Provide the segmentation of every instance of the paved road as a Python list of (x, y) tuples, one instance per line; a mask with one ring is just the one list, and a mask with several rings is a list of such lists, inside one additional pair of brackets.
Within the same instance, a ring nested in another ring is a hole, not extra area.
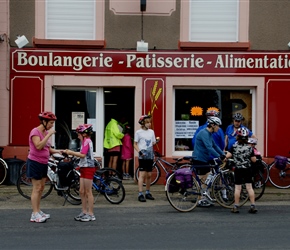
[(97, 220), (93, 222), (85, 223), (73, 221), (73, 217), (80, 212), (80, 206), (74, 206), (68, 203), (63, 206), (63, 198), (58, 196), (55, 191), (42, 201), (42, 210), (50, 213), (52, 218), (45, 223), (39, 224), (29, 222), (31, 212), (30, 201), (25, 199), (18, 194), (15, 186), (0, 186), (0, 203), (1, 239), (0, 248), (5, 250), (24, 249), (113, 249), (167, 250), (180, 249), (229, 249), (233, 250), (256, 249), (289, 249), (290, 205), (290, 190), (281, 190), (267, 187), (265, 196), (257, 203), (259, 211), (257, 215), (247, 214), (248, 204), (241, 208), (241, 214), (231, 214), (229, 210), (216, 205), (210, 208), (197, 208), (188, 213), (181, 213), (173, 209), (166, 199), (163, 185), (152, 186), (152, 193), (157, 200), (144, 203), (137, 202), (137, 185), (132, 181), (124, 181), (127, 194), (124, 202), (119, 205), (113, 205), (100, 196), (95, 205), (95, 213)]

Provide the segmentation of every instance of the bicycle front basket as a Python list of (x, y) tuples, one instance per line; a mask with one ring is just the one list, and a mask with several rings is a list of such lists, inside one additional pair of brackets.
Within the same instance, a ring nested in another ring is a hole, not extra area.
[(284, 170), (286, 167), (286, 165), (288, 161), (287, 157), (277, 155), (276, 157), (275, 155), (275, 162), (276, 160), (275, 167), (280, 170)]

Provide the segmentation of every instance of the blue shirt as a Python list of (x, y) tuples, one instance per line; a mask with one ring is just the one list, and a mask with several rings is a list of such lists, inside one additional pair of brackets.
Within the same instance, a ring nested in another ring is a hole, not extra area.
[[(225, 144), (225, 138), (223, 130), (220, 127), (219, 130), (215, 133), (212, 134), (213, 138), (213, 139), (217, 145), (221, 150), (224, 150)], [(203, 129), (207, 127), (208, 123), (206, 121), (206, 123), (198, 128), (195, 133), (192, 139), (192, 144), (194, 150), (194, 146), (197, 134)]]
[(192, 155), (195, 160), (198, 160), (206, 163), (212, 159), (211, 156), (215, 157), (215, 158), (219, 157), (225, 153), (218, 147), (213, 139), (213, 133), (209, 132), (207, 128), (204, 128), (197, 134), (194, 149)]
[[(227, 150), (230, 150), (235, 143), (236, 141), (236, 131), (234, 129), (234, 125), (229, 125), (226, 130), (225, 135), (229, 137), (228, 138)], [(249, 133), (249, 137), (251, 137), (253, 135), (252, 131), (251, 131), (247, 128), (244, 126), (242, 125), (239, 127), (248, 129)]]

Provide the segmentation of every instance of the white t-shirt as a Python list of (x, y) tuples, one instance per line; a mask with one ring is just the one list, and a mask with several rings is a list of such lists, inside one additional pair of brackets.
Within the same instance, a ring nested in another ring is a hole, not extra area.
[(136, 131), (134, 141), (137, 142), (139, 150), (141, 151), (142, 149), (143, 155), (138, 157), (140, 158), (138, 159), (154, 159), (154, 156), (153, 143), (156, 143), (156, 140), (154, 131), (151, 129), (146, 130), (142, 129), (140, 129)]

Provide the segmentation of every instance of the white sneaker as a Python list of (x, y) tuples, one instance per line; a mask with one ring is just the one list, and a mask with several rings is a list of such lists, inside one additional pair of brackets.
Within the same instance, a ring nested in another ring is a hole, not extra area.
[(32, 213), (30, 220), (30, 222), (42, 223), (46, 222), (47, 219), (44, 217), (39, 213)]
[(39, 214), (43, 217), (47, 218), (45, 219), (50, 219), (50, 214), (47, 214), (40, 210)]

